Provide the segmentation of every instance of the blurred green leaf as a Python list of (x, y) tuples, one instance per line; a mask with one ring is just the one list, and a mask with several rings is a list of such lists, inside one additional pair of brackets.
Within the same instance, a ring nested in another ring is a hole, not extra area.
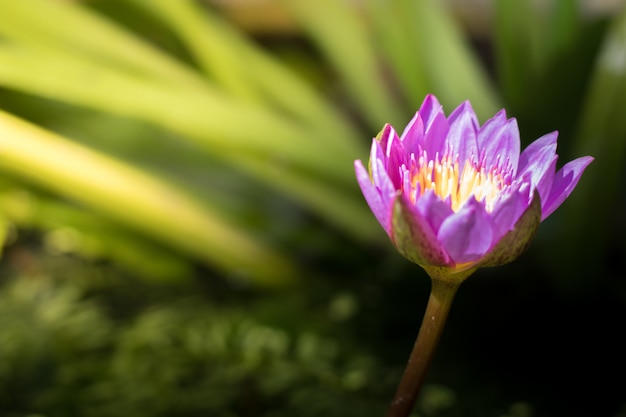
[[(75, 5), (46, 6), (58, 19), (40, 21), (39, 10), (14, 6), (8, 10), (17, 15), (10, 25), (0, 24), (0, 31), (18, 44), (8, 42), (0, 46), (0, 83), (15, 89), (146, 121), (178, 133), (202, 146), (207, 153), (247, 172), (237, 160), (242, 155), (253, 155), (256, 164), (267, 168), (256, 171), (254, 179), (277, 188), (300, 201), (302, 197), (301, 187), (315, 182), (318, 189), (328, 188), (328, 194), (345, 195), (340, 200), (352, 200), (348, 206), (361, 212), (354, 217), (365, 218), (366, 208), (357, 194), (352, 169), (352, 161), (358, 157), (355, 135), (349, 125), (327, 108), (310, 90), (279, 66), (220, 25), (226, 44), (242, 50), (244, 55), (256, 63), (254, 70), (246, 69), (263, 91), (275, 94), (285, 108), (290, 94), (295, 93), (303, 100), (302, 106), (289, 106), (299, 109), (296, 113), (313, 115), (306, 123), (292, 119), (267, 107), (244, 102), (226, 94), (174, 60), (155, 51), (131, 35)], [(355, 236), (362, 237), (362, 227), (355, 227), (353, 222), (345, 223), (345, 209), (332, 204), (312, 204), (311, 208), (320, 209), (319, 213)], [(63, 22), (79, 21), (84, 18), (89, 22), (97, 22), (85, 29), (84, 41), (70, 38)], [(291, 180), (278, 185), (269, 173), (278, 165)], [(284, 88), (267, 89), (275, 77), (283, 81)], [(116, 46), (102, 45), (99, 41), (108, 37), (119, 40)], [(33, 22), (45, 33), (35, 37), (29, 30)], [(321, 201), (322, 196), (309, 196), (311, 200)], [(132, 45), (128, 51), (123, 51), (126, 44)], [(90, 36), (97, 40), (90, 44)], [(154, 68), (155, 74), (146, 74)]]
[[(584, 259), (586, 267), (594, 272), (598, 265), (604, 265), (608, 246), (613, 239), (622, 240), (623, 236), (612, 236), (615, 231), (614, 218), (620, 218), (622, 214), (613, 210), (623, 199), (623, 193), (615, 192), (622, 189), (621, 184), (626, 173), (624, 169), (626, 156), (626, 120), (624, 116), (626, 109), (626, 10), (613, 23), (604, 41), (598, 57), (585, 104), (579, 123), (578, 133), (573, 151), (574, 155), (590, 155), (597, 158), (578, 186), (567, 207), (568, 223), (566, 242), (570, 242), (569, 255), (574, 260), (578, 255)], [(580, 244), (584, 241), (594, 242), (593, 245)]]
[(556, 4), (553, 5), (554, 10), (547, 29), (550, 42), (546, 43), (547, 55), (552, 56), (556, 55), (570, 48), (572, 44), (577, 41), (577, 36), (581, 28), (581, 4), (567, 0), (556, 0)]
[(239, 274), (258, 284), (275, 285), (289, 281), (293, 276), (294, 271), (291, 263), (269, 249), (262, 246), (244, 233), (225, 224), (224, 220), (212, 214), (208, 207), (199, 205), (176, 189), (162, 181), (123, 163), (38, 128), (0, 111), (0, 170), (19, 176), (89, 206), (113, 219), (166, 242), (176, 248), (222, 268), (228, 274)]
[(190, 1), (156, 1), (134, 0), (132, 1), (149, 11), (155, 13), (162, 19), (179, 35), (206, 73), (214, 76), (218, 84), (239, 98), (276, 106), (279, 111), (290, 114), (305, 123), (318, 134), (317, 139), (333, 147), (342, 146), (353, 156), (361, 153), (358, 146), (358, 134), (334, 106), (284, 65), (276, 60), (267, 52), (262, 50), (216, 14), (207, 8), (202, 9)]
[(528, 135), (528, 141), (550, 130), (558, 129), (562, 138), (570, 136), (575, 128), (573, 115), (579, 112), (603, 28), (598, 19), (586, 18), (582, 15), (583, 7), (580, 3), (564, 0), (550, 0), (541, 5), (528, 0), (522, 0), (517, 2), (497, 1), (495, 9), (495, 63), (500, 87), (508, 112), (519, 119), (521, 130)]
[(418, 45), (417, 50), (420, 55), (421, 63), (425, 70), (432, 93), (436, 94), (443, 106), (450, 112), (463, 101), (470, 100), (475, 111), (482, 123), (494, 114), (502, 107), (497, 93), (488, 76), (487, 72), (469, 46), (466, 39), (457, 24), (443, 4), (436, 0), (424, 0), (412, 2), (402, 2), (404, 14), (409, 19), (408, 26), (413, 32), (414, 42)]
[(181, 255), (132, 234), (126, 229), (94, 213), (51, 198), (46, 198), (17, 184), (0, 184), (0, 212), (7, 223), (18, 227), (22, 230), (36, 229), (43, 233), (42, 239), (49, 252), (61, 254), (77, 254), (89, 260), (112, 260), (142, 278), (163, 282), (184, 282), (191, 277), (192, 268), (188, 261)]
[(386, 123), (398, 124), (403, 121), (401, 109), (388, 88), (377, 54), (372, 45), (371, 33), (367, 29), (365, 23), (354, 6), (348, 2), (331, 0), (310, 1), (306, 0), (281, 0), (283, 4), (290, 10), (334, 68), (346, 87), (347, 91), (352, 98), (353, 103), (363, 114), (371, 128), (377, 131)]
[(290, 190), (292, 195), (306, 207), (312, 208), (321, 213), (333, 213), (327, 218), (337, 227), (364, 241), (371, 242), (385, 237), (383, 230), (369, 211), (364, 198), (355, 199), (349, 194), (338, 192), (329, 187), (322, 185), (315, 181), (308, 181), (285, 174), (280, 166), (275, 166), (270, 168), (258, 163), (257, 159), (241, 157), (236, 161), (243, 169), (255, 175), (265, 175), (272, 180), (275, 186), (286, 191)]
[(369, 0), (365, 2), (368, 18), (372, 21), (375, 42), (379, 43), (378, 47), (383, 55), (387, 60), (390, 67), (397, 79), (395, 86), (410, 105), (412, 109), (418, 109), (427, 94), (432, 92), (427, 73), (427, 66), (423, 64), (424, 58), (420, 43), (416, 41), (416, 37), (410, 14), (407, 14), (403, 3), (399, 1), (375, 0)]
[(203, 14), (208, 13), (192, 2), (180, 1), (175, 2), (155, 0), (156, 1), (140, 1), (136, 3), (156, 13), (162, 18), (166, 20), (182, 39), (198, 62), (199, 66), (224, 90), (237, 97), (254, 102), (260, 102), (261, 99), (254, 85), (250, 81), (241, 64), (238, 50), (229, 47), (228, 43), (223, 41), (225, 30), (217, 25), (208, 23)]
[(9, 233), (9, 223), (3, 213), (0, 212), (0, 257), (1, 259), (2, 251), (3, 249), (8, 237)]
[[(255, 109), (243, 107), (227, 99), (215, 101), (204, 95), (193, 95), (180, 96), (177, 92), (160, 89), (132, 79), (105, 72), (101, 67), (95, 67), (87, 63), (75, 62), (68, 58), (61, 58), (56, 55), (44, 59), (44, 65), (40, 64), (42, 57), (40, 53), (19, 52), (0, 47), (0, 60), (8, 64), (0, 68), (0, 81), (22, 89), (117, 113), (141, 118), (182, 133), (196, 141), (210, 153), (221, 158), (238, 167), (242, 166), (239, 160), (248, 154), (260, 153), (256, 165), (264, 166), (263, 170), (257, 170), (254, 177), (276, 187), (273, 172), (279, 167), (290, 180), (291, 187), (280, 186), (281, 190), (299, 199), (302, 195), (299, 183), (319, 182), (320, 188), (327, 187), (330, 194), (345, 195), (340, 200), (348, 198), (356, 202), (362, 200), (357, 195), (352, 170), (352, 160), (304, 138), (298, 127), (281, 124), (273, 125), (271, 116)], [(362, 236), (359, 229), (343, 223), (341, 211), (346, 208), (331, 204), (324, 207), (323, 215), (357, 236)], [(293, 166), (287, 155), (292, 149), (315, 175), (310, 174)], [(87, 80), (82, 84), (75, 82), (83, 74), (92, 72), (99, 82), (94, 85)], [(349, 204), (364, 214), (367, 210), (364, 205)], [(342, 190), (347, 185), (355, 191), (346, 195)], [(320, 199), (320, 196), (310, 195), (310, 199)], [(241, 117), (249, 123), (240, 123)], [(122, 91), (124, 95), (116, 93)]]
[(527, 97), (526, 91), (529, 87), (532, 75), (540, 69), (542, 34), (545, 26), (542, 21), (543, 17), (533, 6), (529, 0), (510, 1), (506, 0), (496, 0), (495, 5), (495, 32), (496, 64), (502, 93), (511, 109), (515, 112), (518, 108), (523, 107), (524, 101)]
[(310, 133), (295, 124), (261, 108), (241, 103), (208, 88), (197, 92), (183, 91), (124, 74), (101, 66), (96, 63), (61, 54), (17, 47), (10, 45), (0, 45), (0, 62), (5, 63), (0, 69), (0, 83), (11, 87), (65, 101), (148, 121), (182, 134), (187, 138), (197, 141), (211, 153), (227, 160), (235, 158), (241, 153), (256, 155), (267, 165), (279, 160), (287, 166), (293, 164), (309, 170), (320, 176), (335, 180), (343, 184), (352, 184), (351, 160), (348, 155), (335, 152), (331, 156), (326, 148), (318, 146)]
[(129, 72), (136, 76), (144, 76), (174, 86), (193, 89), (207, 87), (202, 79), (173, 60), (169, 56), (150, 46), (139, 38), (126, 32), (122, 28), (73, 2), (61, 2), (45, 0), (30, 0), (26, 2), (16, 2), (9, 0), (0, 0), (0, 5), (6, 18), (0, 22), (0, 33), (21, 44), (58, 52), (63, 54), (80, 56), (108, 67), (116, 68), (124, 72)]
[(421, 104), (426, 94), (431, 93), (435, 94), (449, 112), (463, 101), (470, 100), (481, 121), (484, 121), (500, 109), (499, 98), (486, 71), (468, 44), (466, 38), (446, 7), (439, 2), (432, 0), (413, 2), (374, 0), (368, 0), (366, 4), (384, 55), (388, 59), (399, 84), (398, 88), (412, 106), (413, 113)]

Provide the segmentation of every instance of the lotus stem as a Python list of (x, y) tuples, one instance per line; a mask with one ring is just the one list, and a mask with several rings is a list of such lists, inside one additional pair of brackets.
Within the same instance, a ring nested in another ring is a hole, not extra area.
[(422, 386), (427, 369), (433, 357), (437, 345), (442, 333), (455, 294), (461, 282), (455, 282), (433, 279), (430, 296), (417, 338), (397, 390), (386, 417), (407, 417), (411, 411)]

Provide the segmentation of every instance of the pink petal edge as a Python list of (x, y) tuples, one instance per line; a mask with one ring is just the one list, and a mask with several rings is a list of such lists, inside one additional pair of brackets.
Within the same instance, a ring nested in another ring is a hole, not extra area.
[(595, 159), (590, 156), (584, 156), (571, 161), (565, 165), (556, 173), (549, 196), (542, 210), (542, 221), (551, 215), (569, 196), (575, 188), (587, 166)]

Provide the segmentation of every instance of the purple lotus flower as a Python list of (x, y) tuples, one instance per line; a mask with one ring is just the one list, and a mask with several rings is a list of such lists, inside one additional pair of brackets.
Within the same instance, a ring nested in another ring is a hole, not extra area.
[(390, 125), (386, 125), (373, 142), (367, 171), (361, 161), (355, 161), (356, 177), (370, 208), (402, 255), (423, 267), (433, 278), (464, 279), (479, 267), (501, 265), (517, 258), (528, 246), (540, 223), (558, 208), (574, 189), (586, 167), (594, 158), (587, 156), (571, 161), (556, 172), (557, 131), (539, 138), (520, 153), (519, 131), (515, 118), (508, 119), (503, 109), (481, 127), (469, 102), (464, 102), (447, 118), (435, 96), (428, 95), (400, 138)]

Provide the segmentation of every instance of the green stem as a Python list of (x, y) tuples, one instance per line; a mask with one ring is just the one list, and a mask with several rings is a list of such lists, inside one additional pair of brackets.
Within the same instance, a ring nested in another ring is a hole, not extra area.
[(410, 413), (423, 383), (426, 371), (430, 363), (444, 327), (454, 296), (461, 282), (455, 282), (433, 279), (431, 293), (418, 336), (409, 359), (408, 363), (386, 417), (407, 417)]

